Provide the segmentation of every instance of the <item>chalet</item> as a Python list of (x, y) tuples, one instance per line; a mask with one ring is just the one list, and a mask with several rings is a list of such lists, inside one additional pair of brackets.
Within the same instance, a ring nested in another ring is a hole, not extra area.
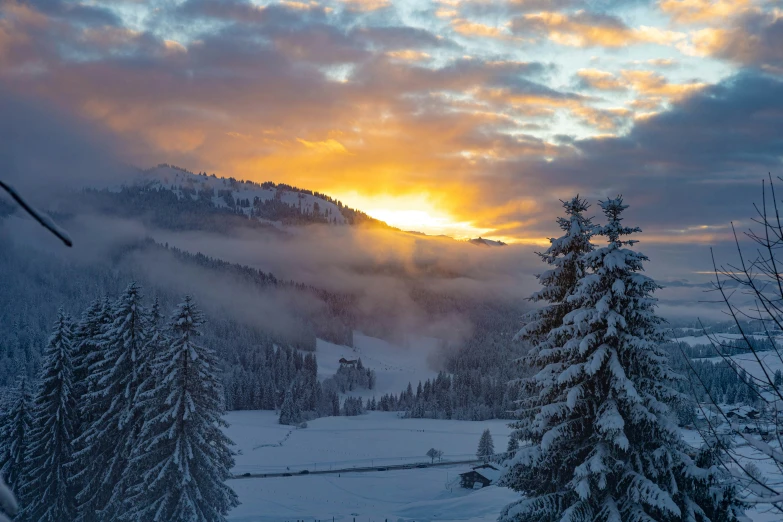
[(490, 485), (496, 482), (500, 476), (500, 472), (494, 465), (486, 464), (474, 467), (471, 471), (460, 474), (460, 486), (467, 489), (479, 489)]
[(760, 412), (752, 407), (745, 405), (731, 408), (726, 410), (726, 417), (733, 422), (737, 422), (758, 420), (760, 416)]
[(338, 362), (342, 365), (348, 365), (355, 366), (358, 362), (358, 360), (348, 360), (344, 358), (341, 358)]

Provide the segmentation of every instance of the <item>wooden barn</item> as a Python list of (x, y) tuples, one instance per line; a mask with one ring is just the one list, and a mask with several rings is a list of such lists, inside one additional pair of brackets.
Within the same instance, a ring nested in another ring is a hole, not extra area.
[(460, 486), (467, 489), (479, 489), (488, 486), (497, 481), (500, 475), (500, 471), (492, 465), (488, 464), (485, 464), (475, 467), (470, 471), (460, 474)]

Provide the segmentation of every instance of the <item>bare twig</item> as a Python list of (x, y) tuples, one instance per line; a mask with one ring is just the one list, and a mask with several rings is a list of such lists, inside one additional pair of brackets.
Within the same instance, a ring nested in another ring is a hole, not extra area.
[(40, 224), (61, 240), (66, 246), (71, 247), (73, 243), (68, 234), (63, 230), (50, 218), (45, 214), (39, 211), (25, 201), (21, 195), (10, 185), (0, 180), (0, 188), (4, 189), (22, 208)]

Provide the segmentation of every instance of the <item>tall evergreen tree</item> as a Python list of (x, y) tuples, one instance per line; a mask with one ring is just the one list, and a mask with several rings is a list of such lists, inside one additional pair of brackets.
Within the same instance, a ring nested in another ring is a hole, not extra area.
[(32, 399), (27, 378), (23, 376), (19, 381), (17, 395), (7, 415), (3, 429), (3, 445), (2, 462), (0, 466), (0, 473), (6, 480), (8, 485), (15, 494), (19, 495), (19, 486), (24, 482), (26, 463), (26, 450), (32, 424), (31, 410), (33, 406)]
[(535, 353), (536, 363), (541, 369), (529, 382), (537, 392), (528, 405), (532, 412), (516, 425), (521, 438), (532, 442), (512, 459), (502, 483), (524, 493), (525, 498), (504, 508), (500, 521), (603, 521), (712, 522), (736, 520), (731, 492), (720, 487), (715, 472), (699, 467), (689, 456), (667, 404), (681, 397), (669, 385), (680, 377), (673, 371), (659, 345), (663, 340), (653, 292), (660, 286), (641, 273), (647, 257), (628, 248), (636, 242), (625, 237), (641, 230), (622, 226), (620, 217), (625, 207), (620, 197), (600, 203), (609, 223), (598, 231), (608, 240), (608, 245), (585, 254), (584, 261), (587, 272), (567, 299), (575, 308), (547, 335), (552, 347)]
[[(103, 313), (104, 307), (100, 299), (95, 299), (83, 313), (73, 332), (73, 395), (78, 406), (82, 404), (82, 396), (87, 392), (90, 360), (97, 356), (99, 351), (98, 338), (105, 323)], [(75, 437), (81, 433), (81, 411), (79, 417), (79, 425), (75, 426)]]
[(99, 336), (100, 356), (90, 366), (92, 388), (84, 396), (86, 416), (93, 416), (93, 420), (76, 440), (73, 468), (80, 490), (76, 497), (79, 506), (78, 521), (114, 521), (122, 509), (128, 483), (131, 477), (125, 473), (129, 457), (136, 443), (142, 412), (135, 399), (144, 374), (143, 368), (149, 362), (149, 323), (146, 309), (142, 304), (141, 288), (133, 281), (110, 310), (114, 321), (103, 329)]
[(487, 460), (495, 453), (494, 448), (494, 443), (489, 429), (485, 429), (482, 434), (480, 438), (477, 450), (476, 455), (479, 459)]
[(222, 388), (219, 378), (219, 364), (214, 351), (198, 343), (199, 328), (203, 323), (202, 315), (188, 295), (172, 316), (170, 326), (170, 340), (162, 351), (156, 355), (152, 368), (155, 387), (140, 396), (148, 412), (130, 463), (129, 475), (137, 481), (129, 490), (122, 519), (131, 521), (142, 520), (156, 521), (209, 522), (223, 521), (228, 511), (239, 503), (235, 494), (225, 483), (234, 461), (228, 446), (233, 443), (220, 430), (227, 425), (223, 419)]
[(532, 295), (530, 299), (535, 302), (544, 302), (549, 303), (542, 308), (531, 312), (524, 318), (526, 324), (517, 335), (530, 343), (535, 347), (543, 343), (540, 349), (544, 349), (552, 340), (549, 334), (552, 330), (560, 326), (567, 313), (573, 309), (573, 305), (567, 301), (567, 296), (571, 294), (585, 273), (585, 255), (594, 249), (591, 239), (596, 231), (591, 219), (583, 215), (591, 206), (577, 195), (570, 200), (562, 202), (566, 216), (556, 219), (560, 229), (564, 232), (562, 236), (550, 239), (550, 246), (546, 251), (537, 253), (541, 260), (550, 265), (550, 269), (536, 276), (543, 288)]
[(509, 456), (513, 456), (517, 452), (519, 448), (519, 441), (516, 435), (513, 432), (509, 437), (506, 451)]
[(298, 401), (294, 397), (292, 389), (293, 389), (293, 385), (287, 389), (283, 403), (280, 410), (279, 423), (286, 425), (295, 425), (302, 422), (302, 416)]
[(75, 512), (69, 472), (65, 465), (71, 460), (73, 427), (76, 420), (76, 404), (72, 395), (72, 334), (70, 321), (61, 308), (45, 352), (40, 385), (35, 397), (33, 423), (27, 448), (27, 469), (21, 489), (23, 504), (23, 519), (35, 522), (58, 522), (74, 519)]

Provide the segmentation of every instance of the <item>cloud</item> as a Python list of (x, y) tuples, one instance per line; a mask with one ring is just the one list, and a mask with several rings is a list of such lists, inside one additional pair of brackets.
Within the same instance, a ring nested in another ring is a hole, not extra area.
[(429, 49), (457, 47), (456, 43), (448, 39), (421, 28), (405, 26), (360, 26), (350, 31), (354, 36), (380, 49), (387, 50)]
[(548, 11), (522, 15), (511, 22), (512, 32), (521, 37), (546, 37), (557, 44), (573, 47), (604, 47), (615, 48), (635, 44), (647, 43), (663, 45), (671, 45), (684, 39), (688, 36), (684, 33), (649, 26), (629, 27), (618, 17), (607, 14), (584, 11), (578, 11), (572, 14)]
[(761, 68), (777, 74), (783, 73), (783, 17), (778, 11), (768, 12), (758, 10), (747, 12), (733, 20), (729, 27), (706, 28), (695, 32), (692, 38), (692, 48), (696, 54), (712, 56), (747, 66)]
[[(570, 143), (576, 153), (562, 155), (550, 162), (516, 162), (497, 174), (483, 191), (488, 201), (499, 203), (508, 199), (506, 195), (527, 193), (550, 194), (549, 205), (543, 205), (543, 214), (556, 205), (555, 198), (578, 192), (592, 199), (620, 193), (626, 194), (637, 220), (646, 231), (646, 237), (661, 242), (689, 241), (702, 243), (719, 242), (729, 239), (727, 230), (706, 230), (699, 225), (723, 225), (749, 213), (751, 203), (758, 195), (761, 179), (768, 171), (778, 169), (783, 155), (783, 141), (777, 129), (783, 117), (783, 81), (744, 72), (719, 84), (696, 91), (674, 103), (669, 110), (639, 121), (623, 136), (577, 140)], [(687, 233), (671, 233), (672, 229), (683, 229), (692, 226)], [(516, 216), (521, 222), (531, 215), (524, 213)], [(515, 216), (506, 216), (504, 220), (511, 221)]]
[(671, 16), (675, 22), (686, 24), (719, 22), (731, 18), (740, 13), (748, 9), (752, 5), (751, 0), (660, 0), (659, 4), (660, 10)]
[(628, 84), (620, 79), (614, 74), (610, 72), (593, 69), (581, 69), (576, 73), (577, 87), (584, 89), (593, 89), (609, 91), (623, 91), (628, 88)]
[(453, 29), (462, 36), (475, 37), (504, 38), (510, 36), (505, 27), (492, 26), (462, 18), (454, 18), (451, 22)]
[(100, 128), (89, 121), (60, 108), (0, 87), (0, 152), (0, 177), (28, 195), (29, 199), (35, 204), (47, 203), (64, 192), (88, 186), (95, 187), (107, 186), (133, 171), (123, 163), (120, 144), (111, 136), (107, 136)]
[(621, 107), (608, 109), (600, 109), (584, 106), (579, 106), (573, 110), (582, 122), (590, 126), (606, 132), (615, 132), (619, 129), (629, 124), (633, 115), (632, 111), (626, 108)]
[[(624, 2), (563, 2), (550, 8), (538, 2), (450, 2), (414, 9), (396, 3), (374, 11), (352, 10), (341, 4), (303, 2), (262, 6), (239, 0), (190, 0), (180, 5), (161, 4), (148, 23), (130, 26), (120, 9), (108, 9), (106, 18), (55, 14), (34, 3), (3, 3), (0, 18), (0, 80), (8, 93), (26, 93), (36, 101), (79, 114), (74, 134), (91, 127), (130, 163), (146, 167), (161, 161), (256, 181), (282, 181), (343, 197), (357, 192), (369, 202), (388, 196), (410, 201), (423, 194), (441, 214), (478, 230), (537, 244), (547, 236), (559, 199), (579, 190), (595, 199), (617, 191), (640, 194), (633, 205), (655, 242), (709, 241), (711, 236), (693, 227), (722, 223), (743, 208), (734, 200), (754, 194), (749, 179), (775, 167), (777, 101), (765, 91), (778, 92), (775, 81), (745, 72), (719, 82), (717, 76), (734, 72), (734, 64), (775, 72), (775, 21), (769, 14), (754, 18), (744, 11), (710, 29), (729, 31), (705, 46), (705, 53), (725, 60), (724, 65), (698, 56), (676, 57), (682, 67), (670, 69), (677, 46), (698, 43), (699, 27), (633, 22)], [(455, 19), (496, 29), (509, 38), (465, 38), (455, 31)], [(731, 32), (752, 22), (758, 19), (759, 37)], [(699, 111), (701, 105), (733, 117), (717, 122)], [(660, 212), (669, 197), (681, 205), (675, 212)], [(761, 97), (755, 106), (740, 89)], [(649, 7), (640, 2), (632, 7), (645, 15)], [(715, 206), (702, 193), (724, 198)], [(438, 9), (453, 11), (446, 19), (435, 16)], [(576, 46), (565, 54), (559, 44)]]

